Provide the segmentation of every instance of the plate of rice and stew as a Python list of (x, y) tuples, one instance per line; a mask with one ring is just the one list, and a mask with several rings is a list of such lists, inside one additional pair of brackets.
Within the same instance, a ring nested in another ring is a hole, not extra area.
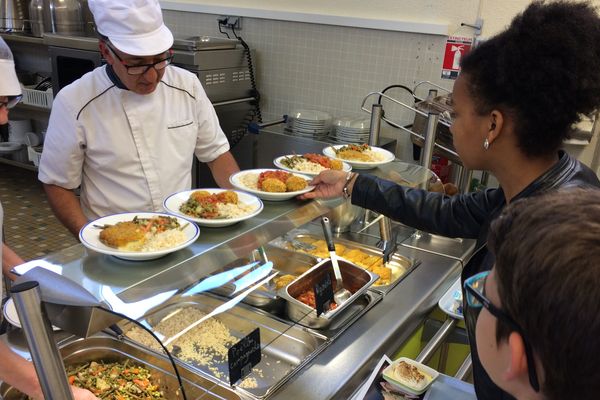
[(391, 162), (395, 159), (395, 155), (389, 151), (382, 148), (366, 145), (368, 144), (349, 144), (347, 145), (335, 145), (329, 146), (323, 149), (323, 154), (326, 156), (344, 161), (351, 165), (355, 169), (371, 169)]
[(347, 172), (351, 171), (352, 167), (347, 163), (340, 160), (328, 157), (320, 154), (310, 153), (306, 153), (301, 155), (294, 154), (277, 157), (274, 161), (275, 166), (289, 172), (296, 172), (312, 176), (316, 176), (321, 172), (328, 169), (337, 170), (341, 170)]
[(240, 171), (230, 176), (230, 183), (237, 189), (251, 193), (264, 200), (275, 201), (281, 201), (288, 200), (302, 194), (313, 190), (314, 186), (309, 185), (312, 178), (306, 175), (274, 169), (255, 169)]
[(79, 237), (82, 244), (89, 249), (101, 253), (114, 256), (122, 259), (135, 261), (155, 259), (184, 248), (194, 243), (200, 234), (200, 230), (197, 225), (184, 218), (161, 213), (149, 212), (139, 212), (137, 213), (123, 213), (106, 216), (90, 222), (80, 230)]
[(164, 200), (163, 206), (169, 213), (183, 217), (205, 227), (222, 227), (231, 225), (251, 218), (259, 214), (263, 209), (263, 203), (258, 197), (244, 192), (222, 189), (202, 189), (188, 190), (172, 194)]

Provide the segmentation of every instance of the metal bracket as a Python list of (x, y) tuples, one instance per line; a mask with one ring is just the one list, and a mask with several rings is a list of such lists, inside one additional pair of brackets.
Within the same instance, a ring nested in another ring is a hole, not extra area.
[(461, 23), (461, 27), (464, 26), (470, 27), (470, 28), (474, 29), (474, 35), (477, 36), (481, 35), (482, 28), (483, 24), (483, 19), (481, 18), (477, 18), (475, 22), (475, 24)]

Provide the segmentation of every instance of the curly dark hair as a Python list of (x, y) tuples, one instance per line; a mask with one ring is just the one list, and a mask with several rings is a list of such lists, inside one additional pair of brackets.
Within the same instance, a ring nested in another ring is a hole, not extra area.
[(564, 139), (568, 138), (570, 126), (580, 120), (580, 114), (591, 114), (600, 104), (600, 20), (595, 8), (588, 3), (577, 3), (562, 1), (547, 3), (540, 1), (531, 4), (523, 13), (516, 16), (507, 30), (485, 41), (465, 56), (462, 61), (462, 73), (466, 75), (469, 89), (477, 104), (477, 112), (483, 115), (496, 108), (515, 117), (515, 128), (520, 149), (528, 156), (544, 156), (557, 151)]

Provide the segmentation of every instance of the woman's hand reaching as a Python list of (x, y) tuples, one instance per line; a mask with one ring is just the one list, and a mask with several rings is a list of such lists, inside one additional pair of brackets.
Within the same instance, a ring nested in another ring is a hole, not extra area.
[(347, 172), (335, 170), (325, 170), (313, 179), (310, 184), (315, 186), (314, 190), (298, 197), (301, 199), (330, 198), (343, 196), (343, 188), (346, 183)]

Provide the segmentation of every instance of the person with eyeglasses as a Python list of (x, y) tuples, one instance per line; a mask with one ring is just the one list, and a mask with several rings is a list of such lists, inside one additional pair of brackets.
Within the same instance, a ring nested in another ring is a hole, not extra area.
[[(588, 3), (567, 1), (540, 2), (536, 1), (514, 18), (506, 30), (482, 42), (462, 58), (460, 74), (454, 85), (452, 99), (453, 110), (451, 130), (454, 146), (467, 170), (489, 170), (498, 180), (500, 187), (452, 196), (403, 186), (371, 175), (329, 171), (321, 172), (313, 181), (316, 190), (300, 196), (306, 199), (343, 196), (351, 199), (353, 204), (378, 212), (414, 228), (444, 236), (476, 239), (475, 253), (470, 257), (462, 272), (462, 280), (492, 268), (494, 260), (487, 247), (487, 238), (490, 222), (511, 202), (563, 187), (600, 187), (596, 173), (560, 148), (582, 114), (589, 115), (597, 111), (600, 105), (600, 18), (595, 8)], [(480, 400), (503, 400), (512, 398), (493, 382), (482, 367), (478, 357), (475, 325), (479, 310), (464, 305), (464, 316), (470, 343), (475, 391)]]
[[(44, 400), (44, 396), (33, 364), (12, 351), (3, 340), (0, 340), (0, 381), (4, 382), (21, 391), (35, 400)], [(7, 124), (9, 109), (15, 106), (22, 99), (22, 90), (16, 74), (13, 56), (11, 50), (4, 40), (0, 36), (0, 125)], [(0, 203), (0, 256), (3, 274), (12, 278), (9, 271), (15, 266), (24, 262), (3, 240), (3, 220), (4, 214), (2, 204)], [(72, 386), (72, 392), (75, 400), (97, 400), (97, 397), (87, 390)], [(0, 300), (3, 300), (3, 285), (0, 283)], [(0, 321), (3, 315), (0, 314)]]
[(488, 243), (490, 250), (495, 256), (495, 267), (490, 271), (482, 272), (466, 280), (464, 284), (466, 300), (471, 307), (482, 309), (477, 320), (476, 331), (478, 353), (484, 368), (495, 383), (517, 399), (562, 400), (566, 399), (591, 400), (599, 398), (600, 388), (600, 340), (600, 316), (597, 311), (600, 300), (600, 199), (600, 190), (557, 190), (552, 193), (518, 201), (505, 208), (502, 213), (491, 225)]
[[(170, 49), (173, 43), (173, 35), (163, 22), (161, 9), (157, 0), (89, 0), (88, 4), (93, 15), (99, 37), (99, 49), (106, 63), (61, 90), (54, 99), (39, 168), (39, 179), (43, 182), (51, 207), (58, 218), (76, 237), (84, 224), (95, 218), (121, 212), (148, 211), (163, 211), (163, 200), (170, 194), (191, 188), (193, 157), (207, 164), (219, 187), (230, 188), (229, 176), (239, 169), (213, 107), (196, 75), (172, 64), (173, 56)], [(73, 191), (80, 186), (80, 199)]]

